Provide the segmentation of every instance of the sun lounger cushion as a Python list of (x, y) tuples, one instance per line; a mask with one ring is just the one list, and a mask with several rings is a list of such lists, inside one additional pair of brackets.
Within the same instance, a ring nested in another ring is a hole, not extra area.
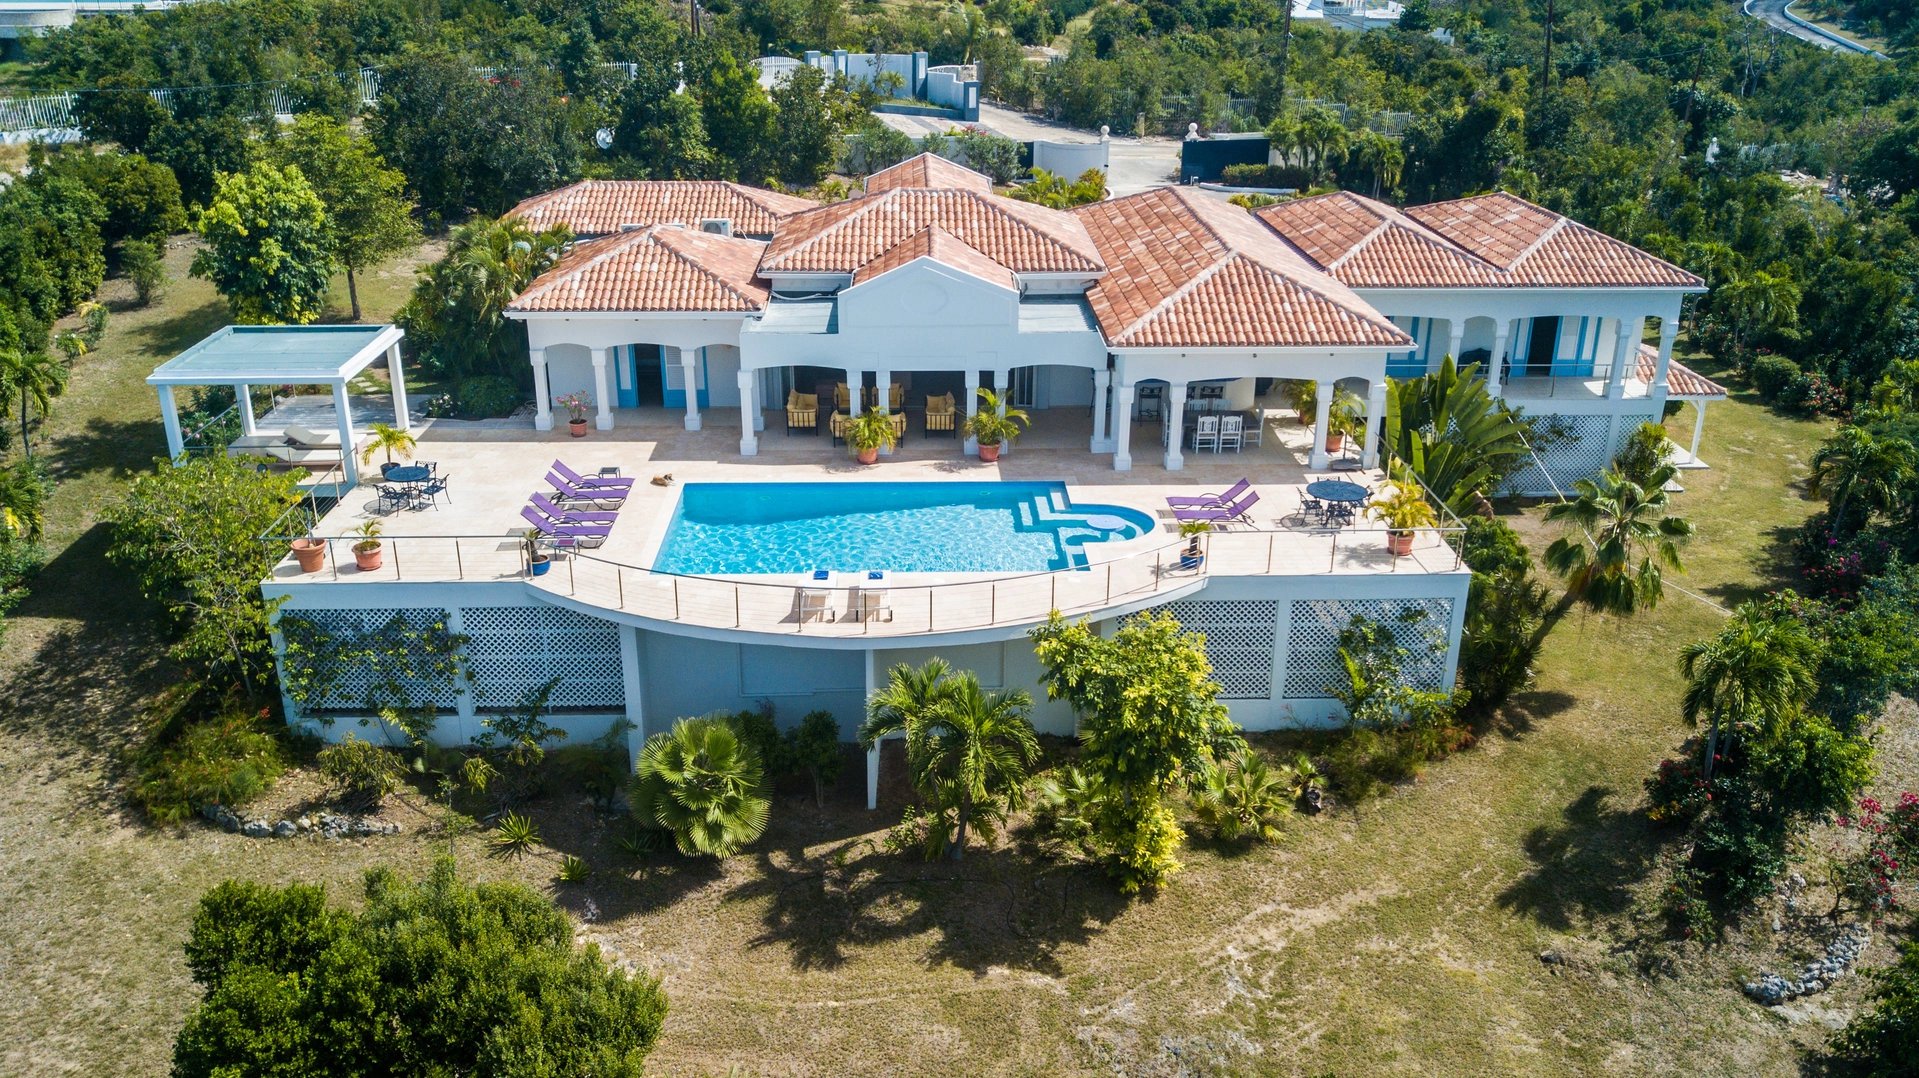
[(304, 449), (339, 449), (341, 442), (338, 432), (330, 431), (320, 432), (296, 425), (288, 425), (283, 431), (287, 444)]

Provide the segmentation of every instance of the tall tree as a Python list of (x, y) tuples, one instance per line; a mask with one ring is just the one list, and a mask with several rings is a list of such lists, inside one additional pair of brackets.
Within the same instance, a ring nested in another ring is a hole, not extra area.
[(18, 400), (20, 433), (24, 455), (31, 460), (30, 418), (34, 412), (44, 417), (50, 410), (52, 398), (62, 393), (66, 387), (68, 370), (65, 364), (48, 353), (40, 351), (24, 351), (14, 348), (0, 351), (0, 385), (10, 397)]
[(395, 318), (429, 366), (448, 377), (463, 379), (476, 374), (497, 375), (523, 382), (527, 376), (525, 327), (504, 319), (504, 307), (533, 279), (557, 262), (572, 237), (563, 225), (537, 233), (519, 219), (494, 220), (480, 217), (454, 231), (446, 256), (422, 272), (413, 294)]
[(241, 173), (219, 175), (214, 199), (196, 225), (207, 245), (193, 257), (191, 273), (210, 280), (226, 298), (235, 320), (252, 324), (308, 324), (320, 316), (334, 266), (330, 238), (330, 223), (324, 206), (298, 168), (260, 163)]
[(413, 245), (420, 235), (411, 213), (415, 207), (406, 194), (406, 176), (387, 165), (369, 139), (355, 134), (335, 118), (315, 113), (302, 114), (281, 138), (267, 146), (269, 155), (280, 167), (296, 166), (324, 205), (329, 223), (328, 244), (335, 259), (345, 270), (353, 320), (361, 318), (356, 273)]
[(1728, 313), (1736, 344), (1742, 347), (1754, 336), (1785, 329), (1797, 324), (1801, 291), (1788, 274), (1756, 270), (1732, 280), (1713, 297), (1717, 306)]
[(1544, 519), (1560, 524), (1568, 531), (1549, 546), (1543, 558), (1546, 566), (1567, 581), (1566, 594), (1541, 632), (1577, 601), (1598, 612), (1624, 614), (1655, 606), (1663, 594), (1663, 567), (1680, 568), (1679, 543), (1694, 534), (1690, 521), (1668, 514), (1671, 500), (1664, 487), (1676, 472), (1669, 464), (1655, 472), (1644, 487), (1613, 472), (1576, 482), (1576, 498), (1552, 505)]
[(1747, 724), (1769, 730), (1805, 703), (1814, 689), (1813, 672), (1818, 663), (1818, 645), (1799, 622), (1778, 617), (1753, 603), (1746, 603), (1714, 638), (1690, 642), (1681, 651), (1681, 670), (1688, 683), (1683, 700), (1684, 718), (1695, 725), (1703, 715), (1710, 725), (1702, 763), (1704, 777), (1711, 778), (1718, 758), (1723, 727)]
[(1838, 530), (1853, 527), (1848, 512), (1862, 510), (1867, 519), (1875, 512), (1893, 514), (1904, 501), (1919, 499), (1912, 489), (1919, 480), (1919, 453), (1911, 442), (1895, 436), (1879, 437), (1861, 426), (1848, 425), (1821, 444), (1812, 456), (1809, 488), (1813, 494), (1830, 496), (1831, 525)]
[(801, 66), (785, 77), (774, 90), (772, 98), (776, 114), (775, 141), (772, 167), (782, 181), (797, 186), (808, 186), (822, 179), (840, 156), (845, 126), (841, 91), (828, 85), (825, 74), (812, 66)]
[(707, 67), (699, 91), (702, 122), (714, 153), (714, 167), (728, 177), (755, 184), (763, 183), (768, 175), (768, 150), (774, 144), (775, 107), (750, 70), (745, 69), (727, 50), (718, 50)]

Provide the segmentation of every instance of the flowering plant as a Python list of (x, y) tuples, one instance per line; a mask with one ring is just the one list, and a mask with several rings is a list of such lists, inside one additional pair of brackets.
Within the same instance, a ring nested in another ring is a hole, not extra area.
[(1848, 855), (1839, 856), (1832, 866), (1837, 893), (1833, 913), (1839, 912), (1840, 904), (1849, 897), (1857, 901), (1860, 908), (1876, 916), (1899, 908), (1906, 875), (1903, 866), (1919, 853), (1919, 795), (1909, 792), (1902, 793), (1896, 806), (1888, 811), (1882, 802), (1872, 797), (1861, 798), (1857, 814), (1837, 818), (1842, 835), (1855, 835), (1860, 840)]
[(565, 408), (569, 415), (570, 422), (579, 423), (586, 421), (588, 411), (593, 407), (593, 400), (585, 392), (576, 392), (556, 397), (554, 403), (559, 406)]
[(1685, 823), (1696, 817), (1712, 799), (1710, 784), (1704, 777), (1699, 763), (1694, 760), (1677, 761), (1667, 758), (1660, 763), (1655, 774), (1644, 782), (1649, 802), (1647, 814), (1652, 821), (1663, 823)]

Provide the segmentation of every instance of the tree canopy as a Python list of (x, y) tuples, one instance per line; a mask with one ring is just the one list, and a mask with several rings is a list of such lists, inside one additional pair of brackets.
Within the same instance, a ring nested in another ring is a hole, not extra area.
[(192, 274), (211, 280), (226, 299), (235, 321), (253, 324), (307, 324), (320, 316), (334, 267), (331, 225), (326, 208), (297, 166), (278, 167), (260, 162), (244, 172), (219, 175), (213, 200), (195, 226), (207, 245), (194, 255)]

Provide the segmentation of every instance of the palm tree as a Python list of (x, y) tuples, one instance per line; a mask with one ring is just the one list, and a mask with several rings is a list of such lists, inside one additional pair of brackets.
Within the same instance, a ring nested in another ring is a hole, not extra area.
[(1718, 293), (1716, 299), (1731, 316), (1736, 344), (1743, 346), (1749, 333), (1788, 328), (1797, 324), (1801, 290), (1788, 275), (1774, 275), (1761, 269), (1728, 282)]
[(647, 740), (640, 753), (631, 790), (632, 811), (645, 823), (671, 832), (684, 855), (729, 856), (761, 835), (767, 825), (769, 804), (763, 788), (761, 760), (751, 746), (741, 741), (731, 725), (719, 716), (679, 720), (671, 730)]
[(1710, 723), (1702, 766), (1704, 777), (1711, 778), (1717, 757), (1722, 724), (1754, 723), (1771, 728), (1805, 702), (1816, 686), (1811, 672), (1817, 660), (1818, 646), (1800, 622), (1771, 617), (1753, 603), (1746, 603), (1715, 637), (1690, 643), (1681, 652), (1682, 672), (1688, 683), (1682, 704), (1686, 721), (1696, 724), (1703, 713)]
[(1194, 813), (1222, 840), (1229, 842), (1248, 839), (1271, 842), (1280, 838), (1280, 822), (1291, 813), (1296, 780), (1289, 768), (1272, 766), (1261, 754), (1247, 748), (1208, 770), (1204, 784), (1194, 798)]
[(1868, 514), (1893, 511), (1909, 493), (1919, 474), (1919, 455), (1911, 443), (1898, 437), (1877, 437), (1862, 427), (1848, 425), (1822, 444), (1811, 459), (1812, 470), (1808, 487), (1814, 495), (1831, 492), (1831, 525), (1843, 528), (1849, 503), (1857, 502)]
[(1039, 751), (1036, 735), (1026, 716), (1033, 703), (1026, 691), (986, 692), (972, 672), (953, 674), (945, 662), (935, 659), (916, 670), (900, 664), (889, 673), (889, 685), (874, 696), (860, 737), (868, 744), (890, 732), (906, 733), (908, 765), (915, 786), (943, 817), (951, 812), (953, 840), (947, 845), (945, 826), (929, 837), (935, 850), (944, 846), (956, 861), (962, 857), (971, 825), (985, 831), (1000, 820), (1018, 795)]
[(32, 458), (29, 434), (30, 408), (44, 417), (50, 409), (51, 399), (64, 391), (68, 373), (66, 366), (45, 352), (8, 350), (0, 352), (0, 384), (9, 396), (18, 395), (20, 411), (20, 429), (25, 456)]
[(1611, 471), (1596, 478), (1582, 479), (1575, 484), (1576, 498), (1549, 507), (1544, 519), (1568, 525), (1572, 533), (1555, 540), (1544, 553), (1546, 567), (1567, 580), (1567, 593), (1553, 616), (1542, 623), (1541, 635), (1576, 601), (1598, 612), (1626, 614), (1655, 606), (1663, 594), (1662, 565), (1680, 569), (1678, 544), (1693, 534), (1691, 522), (1668, 514), (1670, 499), (1664, 487), (1676, 472), (1670, 464), (1653, 472), (1644, 486)]
[(1448, 356), (1437, 370), (1421, 377), (1390, 382), (1382, 433), (1382, 455), (1386, 464), (1402, 462), (1456, 517), (1472, 514), (1479, 491), (1492, 491), (1519, 466), (1527, 453), (1532, 423), (1489, 394), (1476, 364), (1460, 369)]

